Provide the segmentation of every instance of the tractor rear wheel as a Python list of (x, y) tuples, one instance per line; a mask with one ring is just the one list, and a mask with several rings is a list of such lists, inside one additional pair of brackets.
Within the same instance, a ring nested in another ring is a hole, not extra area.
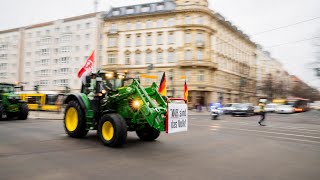
[(4, 119), (2, 117), (4, 113), (4, 108), (2, 104), (0, 104), (0, 120)]
[(70, 137), (77, 138), (81, 138), (87, 135), (88, 131), (87, 129), (86, 131), (86, 121), (84, 113), (78, 101), (70, 101), (67, 106), (65, 111), (64, 120), (64, 127), (66, 132)]
[(27, 104), (25, 103), (21, 103), (20, 106), (19, 110), (20, 110), (18, 115), (18, 119), (21, 120), (26, 120), (28, 116), (29, 112), (29, 109)]
[(148, 126), (145, 127), (136, 131), (137, 136), (142, 140), (145, 141), (152, 141), (158, 138), (160, 134), (160, 131), (157, 130), (152, 127)]
[(101, 141), (105, 146), (116, 147), (122, 146), (125, 143), (127, 135), (127, 125), (125, 121), (119, 114), (113, 113), (111, 114), (107, 114), (103, 115), (99, 122), (98, 129), (98, 134)]

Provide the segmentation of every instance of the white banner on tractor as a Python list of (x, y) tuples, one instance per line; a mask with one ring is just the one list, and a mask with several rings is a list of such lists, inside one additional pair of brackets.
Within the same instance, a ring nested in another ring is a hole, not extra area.
[(188, 111), (187, 104), (169, 103), (168, 104), (167, 115), (166, 132), (170, 134), (171, 133), (175, 133), (180, 132), (187, 131), (188, 125)]

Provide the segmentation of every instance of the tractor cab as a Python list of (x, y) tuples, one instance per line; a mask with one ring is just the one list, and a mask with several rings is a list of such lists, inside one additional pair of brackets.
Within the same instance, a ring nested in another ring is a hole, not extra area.
[(125, 81), (127, 81), (126, 74), (124, 73), (110, 72), (100, 71), (96, 73), (92, 73), (88, 76), (86, 76), (86, 79), (85, 84), (82, 84), (81, 92), (87, 94), (91, 93), (89, 92), (95, 92), (93, 93), (98, 94), (100, 93), (104, 94), (109, 91), (114, 92), (116, 92), (118, 88), (125, 86)]

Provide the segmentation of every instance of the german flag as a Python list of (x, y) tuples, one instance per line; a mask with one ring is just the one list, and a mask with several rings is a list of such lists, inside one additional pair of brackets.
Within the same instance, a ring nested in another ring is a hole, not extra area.
[(184, 89), (184, 100), (188, 101), (188, 89), (186, 81), (185, 80)]
[(165, 72), (164, 72), (162, 77), (161, 80), (158, 91), (159, 92), (161, 96), (166, 96), (167, 92), (167, 86), (166, 81)]

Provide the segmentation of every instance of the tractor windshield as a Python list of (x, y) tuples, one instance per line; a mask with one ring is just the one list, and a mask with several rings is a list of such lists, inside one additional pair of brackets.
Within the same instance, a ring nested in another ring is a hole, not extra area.
[(7, 84), (3, 85), (5, 84), (0, 84), (0, 93), (14, 93), (15, 91), (15, 90), (14, 86), (10, 85), (5, 85)]

